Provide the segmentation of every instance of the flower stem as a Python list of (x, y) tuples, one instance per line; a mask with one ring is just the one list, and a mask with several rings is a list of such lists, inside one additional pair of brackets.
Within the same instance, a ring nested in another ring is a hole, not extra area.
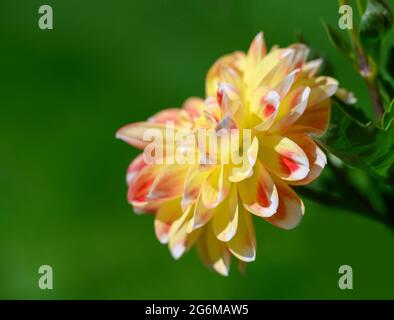
[[(367, 86), (371, 100), (374, 112), (378, 121), (380, 121), (384, 113), (383, 101), (380, 93), (378, 88), (377, 79), (377, 72), (375, 63), (368, 55), (365, 51), (363, 47), (360, 39), (359, 34), (353, 25), (352, 28), (348, 29), (349, 37), (355, 51), (357, 62), (357, 66), (358, 72), (364, 80)], [(339, 0), (339, 5), (349, 5), (348, 0)], [(361, 1), (357, 1), (358, 6), (360, 14), (363, 12)]]

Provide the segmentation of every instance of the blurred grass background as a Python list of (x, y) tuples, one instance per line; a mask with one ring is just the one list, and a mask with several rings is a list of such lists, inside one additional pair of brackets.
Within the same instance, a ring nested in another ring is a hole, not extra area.
[[(189, 96), (203, 96), (205, 72), (220, 55), (240, 49), (245, 50), (256, 33), (263, 29), (268, 44), (287, 45), (294, 41), (296, 32), (301, 30), (308, 43), (329, 59), (341, 84), (357, 92), (360, 100), (366, 99), (364, 86), (341, 55), (331, 47), (320, 22), (321, 17), (337, 26), (338, 12), (336, 1), (255, 0), (251, 1), (219, 0), (95, 1), (91, 0), (45, 1), (1, 0), (0, 8), (0, 299), (108, 299), (187, 298), (216, 299), (394, 298), (394, 236), (385, 226), (347, 212), (330, 209), (306, 200), (306, 215), (301, 225), (293, 231), (282, 231), (255, 218), (258, 246), (257, 260), (249, 265), (245, 276), (239, 276), (234, 263), (230, 278), (224, 278), (209, 271), (199, 262), (194, 249), (177, 263), (154, 236), (152, 216), (135, 216), (126, 200), (125, 170), (137, 151), (113, 137), (117, 129), (124, 124), (145, 119), (162, 108), (178, 106)], [(42, 31), (37, 26), (39, 5), (50, 4), (54, 11), (54, 31)], [(54, 271), (54, 290), (42, 291), (37, 286), (39, 265), (50, 264)], [(338, 267), (344, 264), (352, 265), (354, 273), (354, 290), (342, 291), (338, 288)], [(392, 31), (389, 42), (394, 43)]]

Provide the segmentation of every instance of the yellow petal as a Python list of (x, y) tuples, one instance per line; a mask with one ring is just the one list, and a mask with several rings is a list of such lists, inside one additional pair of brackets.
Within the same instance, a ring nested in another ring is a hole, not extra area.
[(230, 241), (226, 243), (231, 253), (239, 259), (245, 262), (255, 261), (256, 251), (256, 245), (255, 234), (253, 224), (250, 213), (246, 211), (239, 205), (238, 218), (238, 224), (237, 231), (234, 237)]
[(320, 174), (324, 168), (327, 162), (327, 159), (325, 154), (309, 136), (305, 134), (299, 133), (300, 134), (293, 133), (295, 134), (288, 134), (287, 137), (293, 141), (299, 146), (300, 146), (307, 156), (310, 166), (310, 170), (308, 174), (304, 179), (297, 181), (290, 182), (291, 184), (296, 185), (303, 185), (308, 184), (317, 178)]
[(183, 195), (181, 204), (183, 209), (195, 202), (197, 198), (200, 193), (202, 187), (209, 175), (215, 167), (209, 166), (200, 166), (190, 166), (187, 174), (185, 178)]
[(269, 174), (259, 161), (256, 164), (253, 176), (239, 184), (239, 191), (243, 205), (250, 212), (261, 217), (270, 217), (277, 211), (279, 200), (277, 191), (274, 182)]
[(263, 165), (276, 175), (284, 180), (293, 181), (301, 180), (305, 178), (309, 172), (309, 161), (304, 151), (294, 142), (288, 138), (279, 136), (265, 136), (261, 143), (261, 152), (259, 157)]
[(170, 229), (174, 222), (180, 219), (183, 214), (184, 214), (180, 206), (179, 199), (174, 199), (169, 201), (165, 201), (159, 208), (155, 216), (154, 225), (155, 233), (158, 239), (162, 243), (167, 243), (169, 239), (169, 235)]
[(280, 101), (280, 97), (278, 92), (271, 90), (267, 87), (260, 87), (252, 93), (250, 100), (250, 111), (258, 116), (258, 122), (255, 126), (255, 129), (259, 131), (265, 131), (269, 129), (273, 123), (278, 112)]
[(289, 128), (288, 132), (308, 133), (312, 133), (319, 136), (323, 134), (326, 130), (328, 126), (330, 118), (330, 109), (331, 103), (329, 99), (327, 99), (309, 108), (307, 108), (300, 118), (295, 122), (293, 126)]
[(295, 228), (298, 225), (302, 218), (304, 213), (304, 205), (302, 201), (292, 189), (285, 183), (277, 179), (275, 181), (276, 187), (278, 191), (279, 197), (279, 204), (277, 212), (271, 217), (265, 219), (265, 220), (276, 226), (287, 230)]
[(181, 196), (183, 192), (184, 188), (184, 180), (186, 176), (189, 166), (185, 165), (179, 165), (175, 164), (173, 165), (165, 166), (156, 177), (151, 187), (147, 196), (147, 200), (162, 200), (169, 199)]
[(306, 108), (311, 90), (308, 86), (304, 88), (298, 88), (291, 91), (283, 100), (280, 105), (277, 117), (276, 116), (275, 122), (270, 130), (271, 133), (283, 133), (289, 128), (301, 117), (304, 112)]
[(210, 226), (209, 226), (203, 230), (201, 235), (197, 243), (197, 249), (200, 256), (205, 264), (209, 267), (213, 269), (220, 274), (224, 276), (228, 276), (230, 268), (231, 260), (231, 255), (225, 243), (218, 240), (215, 236)]
[(253, 73), (257, 66), (266, 54), (266, 46), (262, 32), (259, 32), (255, 37), (252, 42), (249, 48), (246, 59), (245, 80), (245, 81), (250, 82), (252, 79)]
[(253, 173), (253, 168), (256, 162), (256, 161), (258, 154), (258, 150), (259, 146), (257, 137), (254, 137), (252, 142), (250, 146), (248, 147), (245, 158), (242, 154), (242, 164), (239, 166), (233, 166), (231, 170), (231, 174), (228, 179), (232, 182), (239, 182), (250, 177)]
[(213, 208), (217, 206), (227, 195), (229, 190), (230, 185), (230, 181), (228, 179), (228, 168), (223, 165), (218, 165), (212, 172), (208, 177), (206, 181), (203, 186), (201, 195), (203, 203), (206, 208)]
[(237, 230), (238, 220), (238, 205), (237, 186), (233, 185), (230, 192), (228, 196), (215, 210), (212, 221), (213, 232), (219, 240), (225, 242), (231, 240), (235, 234)]

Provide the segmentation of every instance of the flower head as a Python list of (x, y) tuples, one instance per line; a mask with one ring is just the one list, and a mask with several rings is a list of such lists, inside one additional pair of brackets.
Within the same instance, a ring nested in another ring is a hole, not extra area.
[[(262, 33), (258, 33), (247, 52), (236, 52), (222, 57), (209, 69), (206, 80), (206, 99), (191, 98), (186, 101), (181, 109), (169, 109), (159, 112), (147, 121), (128, 125), (118, 131), (117, 136), (132, 145), (145, 151), (130, 164), (127, 172), (128, 198), (136, 212), (155, 212), (155, 232), (160, 242), (167, 243), (174, 258), (179, 258), (195, 243), (203, 261), (219, 273), (225, 275), (229, 272), (231, 257), (235, 256), (242, 263), (253, 261), (256, 256), (256, 242), (252, 219), (253, 215), (283, 229), (291, 229), (298, 225), (304, 213), (304, 205), (291, 186), (305, 185), (317, 178), (326, 164), (326, 156), (313, 140), (313, 136), (323, 134), (328, 124), (330, 115), (330, 97), (336, 93), (338, 85), (337, 81), (329, 77), (316, 76), (321, 60), (307, 62), (308, 48), (302, 44), (294, 44), (287, 48), (273, 48), (267, 52)], [(151, 139), (156, 132), (160, 139)], [(148, 155), (154, 160), (147, 162)]]

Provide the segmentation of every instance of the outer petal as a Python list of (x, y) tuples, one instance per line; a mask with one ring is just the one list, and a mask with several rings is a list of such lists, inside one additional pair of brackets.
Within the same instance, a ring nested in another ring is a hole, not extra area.
[(229, 180), (232, 182), (239, 182), (250, 177), (253, 173), (253, 168), (256, 162), (258, 154), (258, 150), (259, 146), (257, 137), (254, 137), (252, 142), (248, 149), (247, 150), (246, 159), (242, 154), (242, 162), (241, 167), (233, 167), (232, 170)]
[(213, 208), (217, 206), (227, 195), (229, 191), (230, 183), (228, 179), (228, 169), (225, 165), (221, 165), (216, 167), (208, 177), (206, 181), (203, 186), (201, 194), (202, 199), (203, 203), (206, 208)]
[(197, 243), (197, 249), (200, 256), (204, 263), (209, 267), (213, 269), (220, 274), (224, 276), (228, 276), (231, 262), (231, 255), (225, 243), (218, 240), (215, 236), (210, 226), (204, 229)]
[(310, 166), (310, 170), (308, 174), (304, 179), (298, 181), (288, 182), (294, 185), (304, 185), (309, 183), (316, 179), (320, 174), (324, 168), (327, 163), (327, 159), (325, 154), (309, 136), (305, 134), (290, 134), (286, 136), (299, 145), (307, 155)]
[(288, 70), (289, 65), (291, 62), (294, 55), (294, 49), (279, 49), (271, 52), (267, 55), (261, 61), (256, 68), (251, 78), (250, 82), (245, 78), (247, 84), (250, 91), (251, 92), (261, 85), (269, 85), (274, 86), (278, 84), (280, 80), (284, 77)]
[(263, 165), (276, 175), (284, 180), (293, 181), (301, 180), (305, 178), (309, 172), (309, 161), (304, 151), (294, 142), (288, 138), (279, 136), (265, 136), (261, 143), (261, 152), (259, 157)]
[(239, 206), (239, 213), (237, 233), (235, 235), (227, 244), (228, 247), (231, 253), (239, 259), (246, 262), (254, 261), (256, 254), (256, 245), (255, 234), (253, 224), (251, 218), (251, 214), (241, 207), (243, 206)]
[(260, 87), (252, 93), (250, 100), (250, 111), (258, 117), (258, 123), (255, 127), (256, 130), (261, 131), (265, 131), (269, 129), (273, 123), (278, 112), (280, 101), (280, 96), (278, 92), (271, 90), (266, 87)]
[(215, 168), (208, 166), (191, 166), (188, 171), (185, 178), (183, 195), (182, 198), (182, 208), (186, 208), (188, 206), (192, 204), (196, 201), (199, 194), (203, 185), (211, 172)]
[(194, 213), (192, 218), (189, 222), (187, 231), (190, 232), (199, 228), (207, 224), (212, 217), (214, 212), (213, 208), (207, 208), (204, 204), (202, 197), (202, 192), (200, 192), (200, 194), (195, 205), (194, 209)]
[(192, 126), (191, 120), (186, 112), (181, 109), (175, 108), (169, 108), (171, 109), (166, 109), (159, 112), (150, 118), (148, 120), (149, 123), (160, 124), (165, 124), (170, 121), (174, 123), (175, 126), (189, 128)]
[(179, 202), (179, 199), (174, 199), (169, 201), (165, 201), (160, 207), (157, 212), (155, 216), (154, 227), (156, 235), (158, 239), (161, 243), (168, 243), (170, 230), (173, 223), (181, 218), (184, 213), (181, 209)]
[(316, 135), (322, 135), (326, 130), (328, 126), (330, 118), (330, 106), (331, 104), (330, 99), (327, 99), (307, 109), (303, 114), (294, 124), (288, 131), (290, 133), (296, 132), (303, 133), (312, 133)]
[(238, 51), (231, 54), (226, 55), (217, 60), (214, 64), (209, 70), (206, 77), (206, 96), (215, 96), (219, 85), (222, 81), (222, 76), (221, 71), (223, 70), (223, 66), (227, 66), (237, 71), (241, 71), (242, 67), (244, 63), (245, 56), (243, 52)]
[(130, 184), (141, 170), (147, 165), (145, 161), (144, 162), (143, 154), (140, 154), (132, 161), (127, 170), (126, 179), (127, 184)]
[(147, 197), (149, 193), (151, 187), (157, 175), (163, 168), (163, 166), (155, 165), (150, 165), (144, 167), (140, 172), (133, 180), (133, 182), (129, 185), (128, 194), (128, 199), (130, 203), (136, 206), (143, 205), (150, 201)]
[(261, 217), (269, 217), (276, 213), (279, 201), (278, 194), (274, 183), (269, 174), (258, 160), (255, 167), (255, 172), (252, 177), (240, 183), (238, 187), (242, 202), (245, 208), (250, 212)]
[(187, 223), (185, 222), (174, 234), (170, 236), (168, 245), (171, 253), (174, 259), (179, 259), (197, 240), (200, 235), (201, 230), (197, 230), (191, 233), (187, 233)]
[(271, 217), (265, 219), (265, 220), (278, 227), (285, 229), (292, 229), (296, 227), (302, 219), (304, 212), (304, 205), (302, 201), (292, 189), (283, 182), (275, 179), (275, 183), (278, 191), (279, 197), (279, 206), (276, 214)]
[(230, 192), (228, 197), (215, 209), (214, 215), (212, 221), (212, 225), (213, 231), (217, 238), (221, 241), (225, 242), (231, 240), (234, 236), (236, 234), (238, 222), (238, 200), (237, 189), (236, 185), (233, 185)]
[(160, 200), (169, 199), (181, 196), (183, 192), (184, 186), (184, 180), (189, 166), (183, 165), (175, 165), (177, 164), (164, 167), (163, 169), (157, 176), (152, 184), (146, 199), (153, 200)]
[[(166, 124), (161, 124), (146, 122), (137, 122), (125, 126), (118, 130), (116, 134), (116, 137), (124, 141), (137, 148), (143, 149), (150, 144), (159, 144), (163, 147), (165, 147), (166, 138), (167, 138)], [(190, 132), (188, 130), (179, 128), (174, 125), (174, 131), (171, 130), (174, 136), (182, 137), (182, 134), (186, 135)], [(161, 145), (163, 143), (164, 141), (164, 145)]]
[(259, 32), (255, 37), (252, 42), (249, 48), (246, 59), (245, 80), (248, 82), (252, 80), (253, 73), (257, 66), (266, 54), (266, 46), (262, 32)]
[(280, 104), (279, 111), (274, 124), (270, 130), (271, 133), (283, 133), (294, 124), (297, 120), (304, 112), (306, 108), (308, 101), (309, 96), (311, 91), (309, 87), (304, 88), (300, 88), (292, 90)]

